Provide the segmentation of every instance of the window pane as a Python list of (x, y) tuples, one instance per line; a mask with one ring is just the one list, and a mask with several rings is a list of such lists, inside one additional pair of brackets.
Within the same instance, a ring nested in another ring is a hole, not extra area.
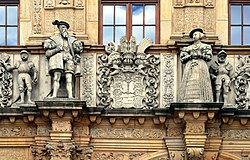
[(18, 16), (16, 15), (18, 15), (17, 11), (18, 13), (17, 6), (7, 6), (7, 24), (12, 25), (17, 25), (18, 21)]
[(7, 27), (7, 45), (17, 45), (17, 27)]
[(244, 24), (250, 24), (250, 5), (244, 5), (243, 8), (244, 6), (243, 10), (244, 8), (243, 12), (244, 10), (244, 22), (243, 20)]
[(243, 38), (243, 44), (246, 45), (250, 45), (250, 27), (248, 26), (243, 28), (243, 32), (244, 38), (243, 36), (244, 40)]
[(107, 44), (108, 42), (109, 41), (113, 41), (111, 42), (115, 41), (113, 39), (114, 30), (112, 25), (111, 27), (103, 27), (103, 44)]
[(0, 36), (1, 34), (0, 39), (0, 45), (5, 45), (5, 28), (4, 27), (0, 27)]
[(121, 37), (125, 35), (126, 35), (126, 27), (124, 26), (118, 26), (120, 27), (116, 26), (115, 29), (115, 42), (118, 43), (119, 42)]
[(234, 27), (231, 27), (231, 44), (234, 45), (241, 45), (241, 40), (242, 34), (241, 36), (242, 31), (241, 33), (241, 27), (239, 26), (240, 27), (236, 26), (232, 26)]
[(103, 24), (114, 24), (114, 6), (103, 6)]
[(146, 5), (145, 8), (145, 24), (155, 24), (155, 5)]
[(231, 24), (241, 24), (242, 20), (242, 17), (241, 12), (242, 14), (241, 8), (242, 10), (241, 5), (231, 5)]
[(155, 43), (155, 26), (145, 26), (145, 38), (150, 38), (154, 41), (152, 42)]
[(142, 41), (143, 35), (143, 26), (133, 26), (132, 29), (132, 35), (136, 37), (136, 42), (139, 43)]
[(139, 5), (141, 6), (137, 5), (133, 5), (132, 8), (132, 24), (143, 24), (143, 6)]
[(120, 24), (125, 25), (126, 23), (126, 6), (115, 6), (115, 24)]
[(5, 23), (5, 6), (0, 6), (0, 25), (4, 25)]

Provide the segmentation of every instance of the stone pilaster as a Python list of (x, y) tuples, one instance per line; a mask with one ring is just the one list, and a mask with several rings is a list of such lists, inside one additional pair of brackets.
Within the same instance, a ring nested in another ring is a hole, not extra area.
[[(223, 104), (219, 103), (175, 103), (171, 105), (174, 107), (175, 111), (180, 119), (182, 119), (185, 123), (185, 128), (184, 137), (186, 153), (186, 159), (189, 160), (203, 160), (207, 159), (204, 154), (205, 150), (205, 145), (208, 137), (205, 129), (206, 127), (206, 123), (210, 120), (214, 119), (215, 114), (219, 111)], [(206, 153), (207, 157), (209, 156)]]
[(85, 104), (85, 102), (73, 99), (57, 99), (59, 98), (51, 100), (50, 99), (43, 101), (37, 101), (36, 103), (41, 113), (50, 120), (51, 124), (51, 129), (49, 130), (49, 134), (50, 140), (47, 141), (45, 147), (48, 156), (47, 156), (49, 160), (67, 160), (76, 159), (76, 160), (83, 156), (82, 154), (85, 154), (86, 149), (82, 148), (76, 144), (74, 140), (73, 139), (73, 129), (72, 122), (73, 124), (73, 119), (78, 117), (79, 113), (82, 113), (82, 110)]

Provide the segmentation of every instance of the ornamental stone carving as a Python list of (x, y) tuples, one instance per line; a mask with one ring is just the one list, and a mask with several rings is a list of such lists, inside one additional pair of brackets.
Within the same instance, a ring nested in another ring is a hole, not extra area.
[(164, 85), (163, 94), (163, 106), (165, 107), (169, 107), (171, 102), (173, 102), (175, 97), (174, 96), (174, 71), (174, 55), (170, 54), (166, 54), (164, 55), (163, 56), (163, 87)]
[(32, 146), (31, 147), (31, 152), (33, 156), (34, 160), (47, 160), (47, 153), (49, 152), (47, 152), (45, 147), (44, 146), (34, 145)]
[(162, 138), (166, 135), (165, 130), (157, 129), (144, 129), (126, 128), (91, 128), (90, 130), (90, 134), (92, 137), (101, 138), (127, 138), (144, 139), (155, 139)]
[(55, 142), (57, 141), (52, 141), (48, 143), (47, 144), (45, 147), (48, 153), (49, 160), (50, 159), (55, 160), (66, 159), (71, 160), (69, 159), (80, 160), (90, 160), (91, 156), (93, 152), (93, 147), (91, 146), (81, 147), (73, 142), (65, 142), (61, 141)]
[(42, 29), (41, 24), (41, 17), (42, 7), (41, 9), (42, 4), (41, 0), (34, 0), (34, 15), (33, 22), (34, 20), (33, 24), (34, 28), (33, 29), (34, 34), (41, 34), (41, 27)]
[(35, 126), (31, 127), (33, 126), (27, 127), (29, 126), (1, 126), (0, 131), (0, 137), (13, 137), (11, 136), (18, 137), (33, 136), (36, 134), (36, 130)]
[(187, 148), (187, 159), (190, 160), (203, 160), (204, 158), (204, 149), (202, 148)]
[(186, 65), (183, 71), (182, 81), (179, 90), (178, 98), (178, 102), (213, 102), (213, 98), (211, 82), (207, 63), (208, 62), (212, 59), (212, 49), (210, 45), (201, 42), (201, 40), (204, 35), (203, 30), (198, 28), (193, 30), (192, 30), (189, 35), (194, 41), (195, 42), (191, 45), (187, 47), (182, 48), (180, 55), (181, 62)]
[(126, 40), (126, 36), (123, 36), (120, 40), (120, 47), (113, 42), (109, 42), (105, 47), (106, 53), (98, 57), (98, 63), (97, 80), (98, 88), (97, 93), (98, 99), (97, 106), (103, 106), (107, 108), (133, 108), (157, 108), (159, 105), (159, 66), (160, 62), (158, 57), (154, 55), (146, 54), (145, 51), (152, 43), (152, 40), (148, 39), (143, 39), (139, 45), (137, 50), (136, 47), (136, 39), (132, 36), (129, 42)]
[(95, 152), (93, 157), (97, 160), (105, 160), (103, 159), (108, 160), (131, 160), (136, 159), (143, 155), (144, 154), (146, 153), (141, 152), (135, 153), (131, 152), (127, 153), (117, 152), (97, 152), (96, 154)]
[(5, 53), (1, 53), (0, 56), (0, 107), (7, 107), (11, 106), (12, 101), (11, 100), (12, 96), (13, 84), (13, 78), (11, 72), (10, 72), (12, 68), (9, 62), (10, 56)]
[(249, 109), (249, 104), (250, 90), (249, 83), (250, 73), (249, 75), (250, 67), (250, 61), (249, 56), (238, 56), (238, 65), (236, 69), (235, 87), (236, 100), (235, 98), (236, 106), (239, 109)]

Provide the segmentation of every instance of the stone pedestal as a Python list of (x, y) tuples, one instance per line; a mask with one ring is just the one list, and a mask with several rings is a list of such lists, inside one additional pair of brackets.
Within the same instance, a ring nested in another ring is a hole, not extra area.
[(85, 102), (80, 100), (74, 99), (54, 98), (56, 99), (46, 99), (43, 101), (36, 101), (36, 103), (40, 112), (51, 121), (51, 130), (49, 130), (49, 135), (50, 139), (46, 142), (45, 148), (47, 156), (50, 160), (65, 160), (78, 159), (78, 156), (84, 151), (73, 140), (73, 129), (72, 125), (73, 121), (74, 118), (78, 117), (79, 113), (83, 113), (83, 107), (85, 106)]

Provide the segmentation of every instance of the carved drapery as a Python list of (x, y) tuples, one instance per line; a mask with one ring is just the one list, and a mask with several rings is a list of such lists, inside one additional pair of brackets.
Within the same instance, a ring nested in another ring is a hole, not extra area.
[(132, 35), (130, 42), (127, 42), (125, 35), (121, 40), (120, 51), (118, 46), (115, 43), (111, 42), (106, 46), (106, 53), (98, 57), (97, 82), (98, 87), (97, 92), (98, 99), (97, 106), (103, 106), (107, 108), (122, 108), (120, 107), (129, 108), (133, 107), (136, 108), (157, 108), (159, 105), (159, 66), (160, 62), (158, 57), (154, 55), (147, 54), (144, 52), (152, 43), (152, 41), (148, 39), (144, 39), (139, 45), (136, 52), (136, 40)]
[(0, 88), (0, 107), (10, 107), (12, 102), (11, 102), (13, 86), (13, 79), (12, 75), (8, 69), (9, 65), (10, 66), (9, 62), (10, 56), (4, 53), (0, 54)]

